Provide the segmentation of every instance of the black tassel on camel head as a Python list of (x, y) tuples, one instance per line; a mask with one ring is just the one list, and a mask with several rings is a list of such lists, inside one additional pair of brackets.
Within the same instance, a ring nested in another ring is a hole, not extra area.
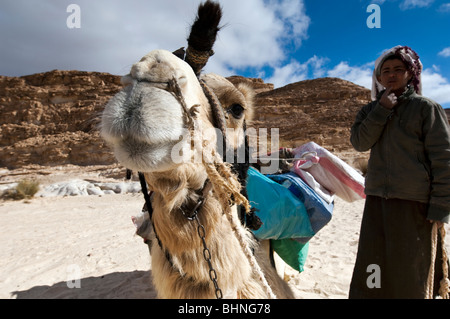
[(182, 48), (174, 52), (174, 54), (183, 59), (191, 66), (197, 76), (199, 76), (201, 71), (208, 61), (209, 57), (214, 54), (213, 47), (218, 33), (220, 29), (219, 24), (222, 17), (222, 10), (219, 4), (208, 0), (206, 2), (199, 5), (197, 16), (192, 26), (190, 34), (187, 40), (188, 42), (188, 47), (186, 51), (186, 55), (184, 58), (184, 49)]

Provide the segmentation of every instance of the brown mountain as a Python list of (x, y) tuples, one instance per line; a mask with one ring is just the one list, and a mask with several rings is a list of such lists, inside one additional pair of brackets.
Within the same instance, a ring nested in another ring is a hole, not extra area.
[(335, 78), (321, 78), (319, 79), (297, 82), (278, 89), (258, 94), (256, 103), (258, 110), (254, 123), (255, 127), (279, 128), (280, 139), (282, 146), (298, 146), (309, 141), (313, 141), (332, 151), (348, 151), (353, 149), (349, 141), (350, 133), (350, 128), (359, 109), (370, 101), (370, 90), (346, 81)]
[[(49, 72), (20, 77), (10, 77), (0, 76), (0, 167), (17, 168), (32, 164), (51, 166), (68, 164), (83, 165), (107, 165), (115, 163), (113, 155), (101, 139), (98, 130), (99, 116), (108, 99), (121, 89), (120, 77), (105, 73), (56, 70)], [(245, 81), (254, 87), (257, 93), (256, 101), (257, 109), (253, 123), (254, 128), (279, 128), (281, 145), (290, 147), (313, 141), (333, 151), (342, 152), (353, 151), (349, 141), (350, 127), (358, 110), (369, 101), (370, 95), (369, 90), (347, 81), (333, 78), (325, 78), (294, 83), (274, 90), (272, 84), (265, 83), (260, 79), (248, 79), (240, 77), (229, 77), (232, 82)]]
[(15, 168), (30, 164), (53, 165), (71, 164), (82, 165), (109, 164), (114, 163), (114, 159), (109, 150), (101, 140), (97, 129), (98, 117), (108, 99), (121, 89), (120, 77), (104, 73), (54, 70), (49, 72), (20, 77), (0, 77), (0, 108), (1, 112), (0, 125), (0, 167)]

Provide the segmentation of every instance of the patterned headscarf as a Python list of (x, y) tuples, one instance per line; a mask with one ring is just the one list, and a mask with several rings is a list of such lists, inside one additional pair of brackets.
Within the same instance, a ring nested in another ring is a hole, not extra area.
[(408, 70), (412, 75), (411, 83), (414, 87), (417, 94), (422, 94), (422, 90), (421, 75), (423, 67), (418, 55), (415, 51), (410, 48), (406, 46), (396, 46), (386, 51), (376, 60), (373, 75), (371, 98), (374, 102), (376, 100), (377, 96), (381, 91), (385, 89), (383, 85), (378, 82), (377, 78), (381, 72), (381, 68), (384, 62), (388, 57), (393, 56), (398, 56), (405, 64)]

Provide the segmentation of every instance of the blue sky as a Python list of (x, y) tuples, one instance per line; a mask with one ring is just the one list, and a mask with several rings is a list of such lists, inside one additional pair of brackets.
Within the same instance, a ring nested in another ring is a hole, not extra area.
[[(385, 50), (399, 44), (409, 46), (418, 52), (424, 65), (423, 79), (423, 94), (436, 100), (444, 107), (450, 107), (450, 0), (348, 0), (344, 1), (328, 0), (220, 0), (224, 11), (223, 26), (215, 47), (216, 53), (206, 68), (206, 72), (215, 72), (226, 76), (235, 74), (253, 77), (260, 77), (278, 87), (302, 80), (328, 76), (339, 77), (369, 88), (374, 61)], [(98, 71), (121, 75), (128, 73), (130, 66), (151, 50), (160, 48), (173, 50), (186, 45), (186, 38), (200, 0), (33, 0), (0, 0), (0, 44), (0, 75), (17, 76), (48, 71), (54, 69)], [(371, 3), (379, 6), (381, 28), (368, 28), (366, 20), (373, 12), (367, 12), (367, 8)], [(69, 28), (66, 21), (74, 11), (66, 12), (69, 4), (76, 4), (80, 9), (80, 28)]]

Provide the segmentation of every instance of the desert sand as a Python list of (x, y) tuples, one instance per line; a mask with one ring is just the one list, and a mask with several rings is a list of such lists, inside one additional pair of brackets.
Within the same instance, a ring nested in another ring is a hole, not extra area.
[[(142, 209), (144, 201), (140, 193), (102, 195), (37, 197), (30, 200), (14, 201), (0, 201), (0, 298), (26, 299), (31, 298), (131, 298), (156, 298), (156, 293), (151, 283), (150, 275), (151, 270), (149, 250), (136, 233), (130, 218)], [(357, 247), (364, 200), (351, 203), (336, 198), (332, 220), (310, 242), (309, 252), (304, 272), (300, 273), (287, 266), (285, 277), (298, 299), (340, 299), (347, 298)], [(101, 179), (96, 171), (83, 175), (75, 174), (74, 171), (56, 173), (54, 169), (52, 174), (42, 176), (43, 185), (77, 178), (93, 180)], [(450, 249), (448, 238), (446, 249)], [(450, 227), (446, 225), (447, 233)]]

